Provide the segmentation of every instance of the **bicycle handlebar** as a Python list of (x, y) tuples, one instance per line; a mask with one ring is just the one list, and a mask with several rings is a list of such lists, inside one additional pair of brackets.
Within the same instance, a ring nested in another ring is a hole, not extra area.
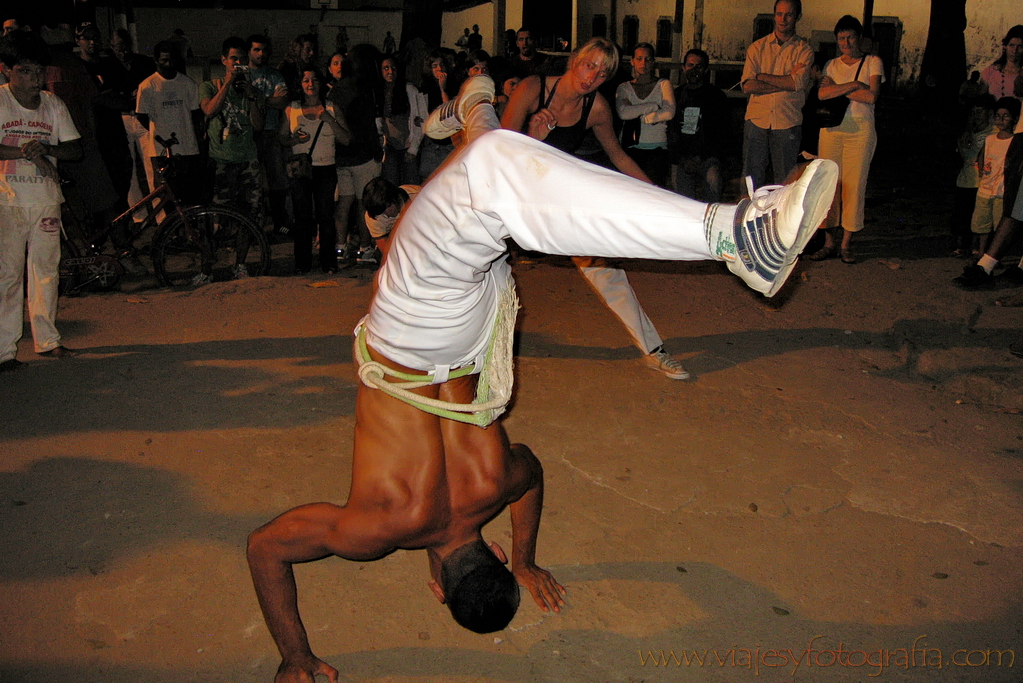
[(154, 140), (162, 146), (163, 146), (169, 157), (171, 153), (171, 147), (180, 143), (177, 137), (176, 132), (172, 132), (169, 138), (165, 139), (158, 135), (154, 135)]

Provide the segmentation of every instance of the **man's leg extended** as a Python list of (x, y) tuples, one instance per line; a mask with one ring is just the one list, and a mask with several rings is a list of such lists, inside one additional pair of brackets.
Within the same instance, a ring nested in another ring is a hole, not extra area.
[(751, 287), (771, 297), (790, 273), (799, 252), (827, 213), (837, 181), (837, 166), (826, 160), (813, 161), (794, 183), (774, 192), (758, 192), (754, 200), (740, 205), (704, 204), (579, 160), (538, 141), (510, 131), (488, 131), (458, 154), (417, 198), (406, 217), (429, 221), (444, 220), (450, 207), (462, 207), (463, 220), (481, 224), (496, 240), (510, 236), (523, 248), (552, 254), (601, 256), (669, 260), (722, 260)]
[[(467, 81), (460, 95), (430, 116), (424, 127), (427, 136), (467, 129), (470, 143), (455, 154), (426, 186), (403, 220), (424, 225), (457, 223), (484, 229), (488, 249), (509, 236), (526, 249), (570, 256), (581, 254), (669, 260), (724, 259), (731, 271), (756, 290), (773, 297), (788, 276), (801, 249), (823, 219), (833, 196), (838, 175), (835, 163), (821, 159), (810, 163), (793, 183), (775, 191), (758, 191), (738, 206), (700, 203), (614, 172), (594, 166), (521, 134), (491, 129), (497, 119), (483, 90), (492, 91), (492, 80), (479, 75)], [(446, 119), (439, 116), (441, 109), (450, 110)]]

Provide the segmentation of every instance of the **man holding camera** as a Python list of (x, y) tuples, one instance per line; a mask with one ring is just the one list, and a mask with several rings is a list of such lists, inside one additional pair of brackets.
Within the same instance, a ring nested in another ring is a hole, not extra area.
[[(266, 97), (254, 87), (248, 75), (248, 44), (242, 38), (230, 37), (222, 44), (222, 63), (226, 69), (224, 78), (204, 82), (199, 91), (200, 106), (206, 118), (210, 158), (216, 162), (213, 203), (236, 209), (245, 214), (262, 230), (265, 224), (262, 207), (262, 191), (263, 177), (258, 158), (255, 132), (264, 129)], [(239, 250), (237, 263), (233, 273), (236, 279), (249, 276), (243, 263), (245, 255)], [(199, 273), (196, 284), (204, 284), (209, 281), (209, 274)]]

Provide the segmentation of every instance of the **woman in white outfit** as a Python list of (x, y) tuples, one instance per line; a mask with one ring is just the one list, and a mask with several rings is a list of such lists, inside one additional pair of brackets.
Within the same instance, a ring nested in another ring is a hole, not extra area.
[[(870, 164), (877, 145), (874, 109), (884, 79), (882, 62), (878, 56), (864, 54), (860, 48), (862, 25), (854, 16), (846, 15), (837, 22), (835, 30), (840, 56), (827, 62), (819, 90), (819, 99), (825, 100), (846, 96), (850, 101), (840, 125), (820, 130), (818, 157), (836, 161), (840, 170), (839, 188), (827, 224), (827, 228), (836, 227), (841, 229), (841, 260), (849, 265), (856, 262), (851, 246), (852, 235), (863, 228), (865, 193)], [(825, 229), (826, 240), (823, 248), (808, 257), (814, 260), (823, 260), (836, 255), (834, 236), (830, 230)]]
[(619, 86), (616, 93), (616, 107), (618, 115), (625, 123), (622, 132), (622, 145), (628, 155), (633, 158), (654, 184), (665, 188), (669, 166), (667, 147), (667, 124), (674, 116), (676, 108), (672, 86), (667, 79), (655, 77), (655, 51), (651, 44), (643, 42), (635, 47), (631, 61), (633, 79)]

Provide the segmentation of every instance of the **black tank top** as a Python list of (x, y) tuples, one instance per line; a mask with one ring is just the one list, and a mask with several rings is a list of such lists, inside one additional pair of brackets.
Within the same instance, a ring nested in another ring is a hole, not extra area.
[[(595, 100), (596, 92), (592, 92), (584, 96), (582, 112), (578, 122), (570, 126), (557, 126), (549, 132), (544, 142), (560, 150), (574, 155), (581, 145), (587, 133), (588, 116)], [(556, 82), (545, 100), (543, 95), (546, 90), (546, 77), (541, 75), (540, 109), (549, 107), (555, 93), (557, 86), (560, 81)]]

